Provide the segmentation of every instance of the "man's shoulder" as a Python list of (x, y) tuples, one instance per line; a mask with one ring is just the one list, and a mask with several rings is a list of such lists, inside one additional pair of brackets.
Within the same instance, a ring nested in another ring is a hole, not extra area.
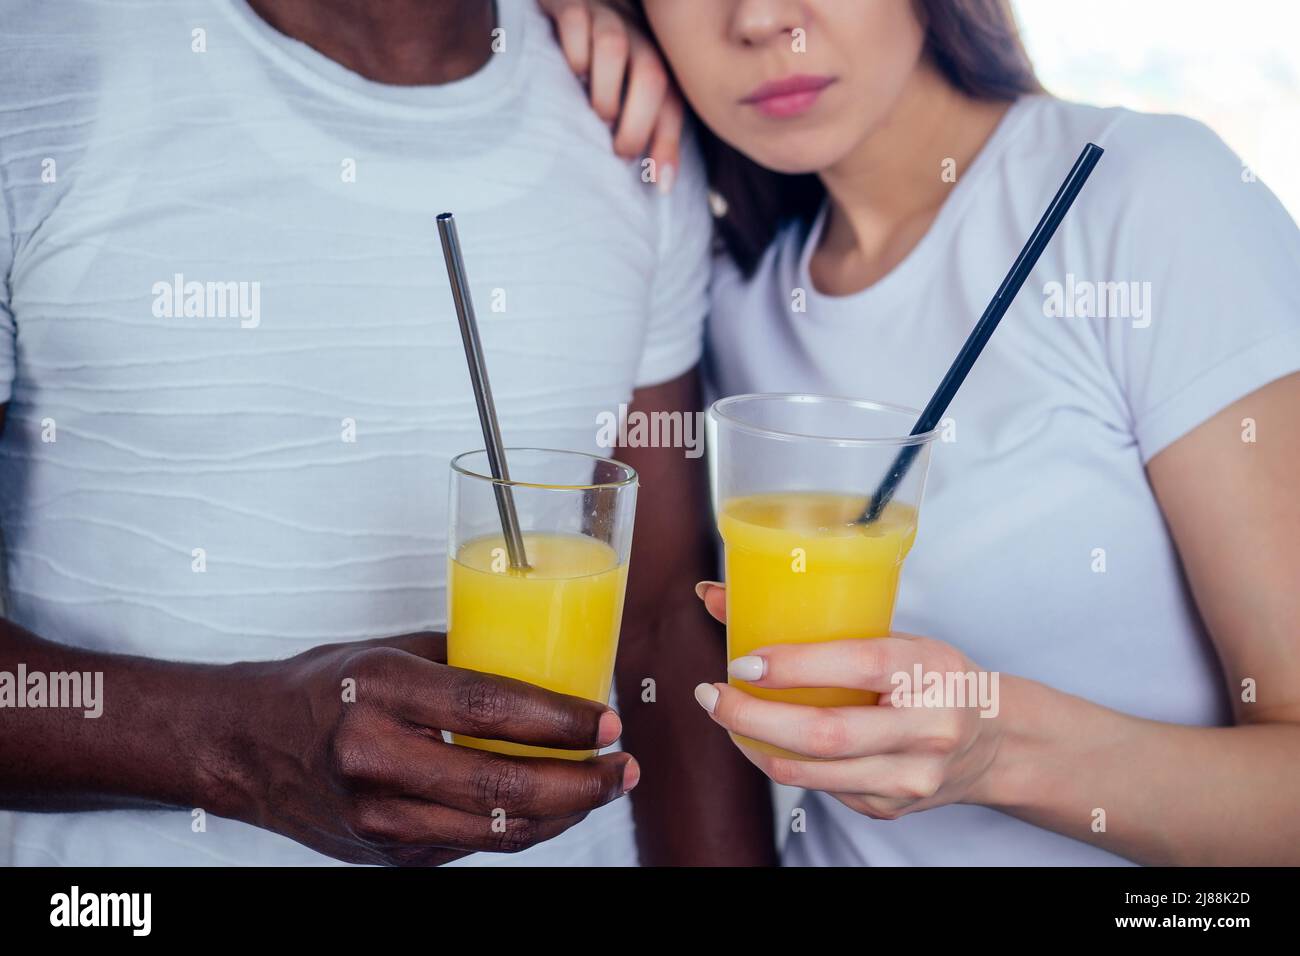
[(546, 18), (531, 0), (508, 0), (523, 6), (515, 21), (523, 31), (521, 66), (526, 73), (526, 94), (509, 108), (527, 110), (527, 126), (539, 157), (550, 156), (574, 167), (565, 171), (563, 181), (581, 180), (584, 191), (603, 200), (625, 228), (651, 231), (660, 259), (683, 258), (675, 255), (675, 247), (688, 242), (693, 258), (696, 250), (707, 250), (712, 229), (707, 196), (707, 178), (696, 135), (688, 123), (683, 132), (679, 165), (670, 171), (656, 168), (649, 158), (625, 159), (614, 153), (613, 131), (592, 109), (587, 88), (571, 69)]
[[(164, 4), (132, 0), (114, 0), (110, 4), (94, 0), (4, 0), (4, 28), (0, 33), (0, 102), (8, 109), (24, 100), (43, 101), (39, 95), (75, 93), (79, 86), (98, 83), (107, 54), (119, 52), (142, 56), (174, 34), (172, 25), (184, 23), (199, 31), (213, 10), (197, 6), (194, 0), (169, 0)], [(175, 42), (186, 47), (191, 43), (191, 29), (174, 35)]]

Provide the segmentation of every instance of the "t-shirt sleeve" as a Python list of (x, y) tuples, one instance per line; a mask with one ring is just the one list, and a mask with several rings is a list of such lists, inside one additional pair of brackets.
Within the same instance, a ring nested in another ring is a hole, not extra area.
[(1200, 123), (1182, 117), (1134, 115), (1114, 129), (1103, 164), (1114, 163), (1127, 186), (1113, 241), (1120, 253), (1111, 260), (1130, 274), (1103, 277), (1141, 286), (1149, 282), (1145, 316), (1105, 323), (1106, 353), (1127, 400), (1133, 429), (1144, 462), (1227, 406), (1267, 384), (1300, 369), (1300, 230), (1275, 196), (1214, 133)]
[(699, 360), (702, 352), (704, 325), (708, 307), (708, 286), (711, 260), (712, 220), (709, 210), (704, 170), (692, 139), (688, 136), (683, 143), (681, 169), (677, 171), (675, 184), (669, 195), (656, 197), (658, 220), (658, 257), (653, 279), (647, 328), (636, 378), (636, 388), (650, 386), (672, 380), (692, 368)]
[(9, 199), (0, 188), (0, 406), (8, 403), (12, 396), (12, 387), (16, 372), (16, 326), (12, 310), (11, 277), (13, 260), (14, 238), (8, 207)]

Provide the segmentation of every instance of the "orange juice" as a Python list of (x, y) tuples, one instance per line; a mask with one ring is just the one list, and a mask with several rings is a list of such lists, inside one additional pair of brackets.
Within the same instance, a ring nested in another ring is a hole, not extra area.
[[(559, 692), (605, 703), (609, 699), (621, 619), (627, 569), (609, 544), (578, 534), (527, 533), (523, 537), (529, 568), (520, 571), (509, 567), (504, 540), (498, 535), (469, 540), (448, 562), (448, 661), (449, 665), (519, 679)], [(505, 754), (585, 759), (595, 751), (568, 751), (453, 735), (456, 743)]]
[[(810, 492), (793, 492), (746, 496), (724, 502), (718, 526), (726, 547), (728, 659), (734, 659), (767, 645), (878, 637), (889, 634), (901, 565), (915, 538), (917, 510), (897, 502), (889, 504), (877, 521), (864, 526), (854, 523), (868, 503), (864, 496)], [(871, 705), (878, 699), (875, 692), (837, 688), (763, 689), (733, 678), (729, 682), (758, 697), (814, 706)], [(779, 750), (745, 741), (772, 754)]]

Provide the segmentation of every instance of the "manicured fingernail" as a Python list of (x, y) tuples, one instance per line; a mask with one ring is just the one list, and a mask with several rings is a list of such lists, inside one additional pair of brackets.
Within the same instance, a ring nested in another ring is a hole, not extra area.
[(618, 739), (622, 731), (621, 721), (617, 713), (612, 710), (607, 710), (600, 718), (598, 733), (598, 745), (602, 747), (610, 745)]
[(623, 777), (623, 793), (625, 794), (630, 791), (638, 784), (641, 774), (638, 763), (634, 758), (629, 760), (625, 765)]
[(723, 587), (722, 583), (714, 581), (700, 581), (695, 587), (695, 592), (698, 598), (703, 600), (708, 589), (712, 587)]
[(700, 683), (695, 689), (695, 697), (697, 701), (705, 710), (711, 714), (713, 713), (720, 695), (720, 691), (714, 686), (708, 683)]
[(673, 165), (664, 163), (661, 167), (658, 178), (658, 186), (661, 194), (666, 195), (671, 192), (675, 179), (676, 171)]
[(735, 678), (747, 681), (757, 681), (763, 678), (766, 668), (766, 661), (763, 657), (751, 655), (734, 658), (728, 665), (728, 673)]

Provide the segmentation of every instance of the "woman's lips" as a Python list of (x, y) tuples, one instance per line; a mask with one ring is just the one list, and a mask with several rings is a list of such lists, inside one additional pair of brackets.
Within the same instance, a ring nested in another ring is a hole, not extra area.
[(811, 108), (823, 90), (836, 80), (832, 77), (805, 75), (796, 75), (763, 84), (742, 100), (742, 104), (751, 105), (768, 117), (783, 118), (799, 115)]

